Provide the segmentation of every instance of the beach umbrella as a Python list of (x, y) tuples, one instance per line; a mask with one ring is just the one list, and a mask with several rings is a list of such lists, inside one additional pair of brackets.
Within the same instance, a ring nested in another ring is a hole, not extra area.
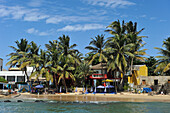
[(100, 85), (101, 86), (97, 86), (97, 88), (106, 88), (104, 86)]
[(101, 81), (103, 82), (113, 82), (113, 80), (107, 79), (105, 80)]
[(60, 94), (62, 91), (62, 87), (60, 85)]
[(44, 88), (44, 86), (42, 85), (39, 85), (35, 86), (35, 88)]
[(107, 85), (106, 88), (113, 88), (115, 87), (111, 85)]

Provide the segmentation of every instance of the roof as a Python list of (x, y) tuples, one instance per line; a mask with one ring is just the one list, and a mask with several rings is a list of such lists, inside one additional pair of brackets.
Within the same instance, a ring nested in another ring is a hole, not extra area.
[(9, 68), (9, 71), (21, 71), (21, 68)]
[[(46, 80), (46, 78), (44, 77), (38, 77), (39, 80), (42, 81)], [(37, 78), (35, 77), (31, 77), (31, 80), (35, 80)]]
[(2, 71), (7, 71), (7, 70), (3, 68)]
[(147, 65), (133, 65), (133, 70), (139, 70), (140, 67), (145, 66)]
[(91, 66), (90, 68), (94, 70), (103, 69), (107, 69), (106, 64), (107, 63), (99, 63), (99, 64)]

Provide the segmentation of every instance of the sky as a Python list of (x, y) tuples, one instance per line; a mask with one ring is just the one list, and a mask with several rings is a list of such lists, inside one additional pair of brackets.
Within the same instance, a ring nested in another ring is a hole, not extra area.
[(44, 45), (53, 40), (57, 40), (59, 36), (62, 36), (63, 34), (68, 35), (71, 39), (71, 44), (75, 43), (78, 45), (76, 48), (85, 55), (88, 51), (84, 49), (94, 37), (101, 34), (105, 34), (105, 38), (110, 36), (107, 32), (103, 32), (110, 23), (117, 20), (128, 22), (130, 21), (137, 22), (138, 26), (138, 30), (145, 28), (140, 35), (143, 36), (148, 36), (144, 40), (147, 44), (143, 47), (147, 49), (147, 54), (151, 56), (156, 56), (158, 52), (154, 47), (162, 47), (162, 43), (166, 38), (170, 36), (170, 17), (169, 13), (170, 9), (170, 0), (0, 0), (0, 58), (4, 59), (4, 68), (9, 68), (5, 66), (8, 60), (7, 55), (14, 51), (8, 46), (16, 46), (15, 41), (25, 37), (29, 42), (33, 41), (39, 45), (41, 45), (41, 49), (45, 49)]

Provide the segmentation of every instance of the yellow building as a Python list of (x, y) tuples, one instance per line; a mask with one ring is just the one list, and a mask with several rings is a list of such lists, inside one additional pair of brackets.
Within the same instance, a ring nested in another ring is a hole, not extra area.
[(128, 77), (128, 81), (129, 83), (133, 83), (135, 85), (142, 85), (140, 84), (145, 85), (146, 85), (146, 81), (144, 80), (141, 81), (140, 78), (143, 77), (147, 77), (148, 75), (148, 69), (146, 65), (133, 65), (133, 67), (132, 76), (130, 76)]

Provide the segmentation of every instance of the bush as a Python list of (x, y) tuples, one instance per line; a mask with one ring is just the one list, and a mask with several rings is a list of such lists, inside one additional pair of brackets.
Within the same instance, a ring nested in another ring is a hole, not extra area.
[(0, 82), (4, 82), (7, 83), (7, 79), (6, 81), (3, 77), (0, 77)]
[(128, 90), (128, 88), (130, 88), (128, 83), (125, 83), (123, 88), (124, 90)]

